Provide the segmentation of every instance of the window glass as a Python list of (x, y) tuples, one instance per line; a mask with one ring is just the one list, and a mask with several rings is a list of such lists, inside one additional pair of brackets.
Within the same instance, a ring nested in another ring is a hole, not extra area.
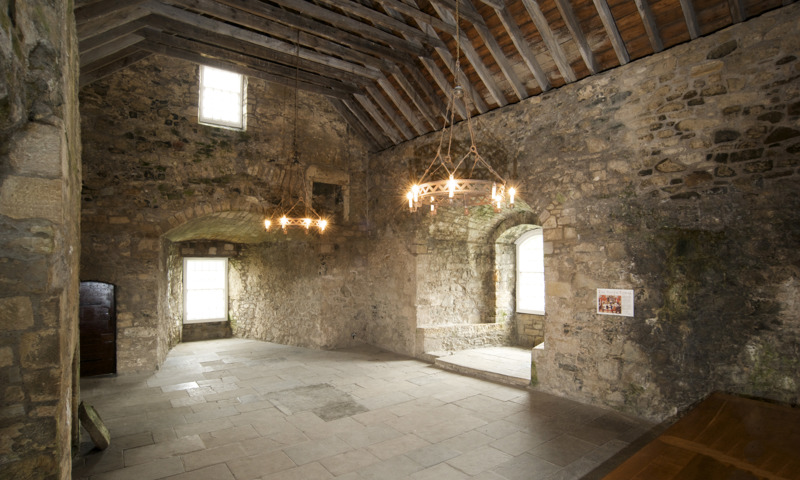
[(522, 235), (517, 241), (517, 282), (516, 295), (517, 311), (522, 313), (545, 314), (545, 289), (543, 235), (541, 228)]
[(209, 258), (184, 258), (184, 298), (185, 306), (184, 323), (212, 321), (223, 321), (227, 319), (227, 259)]
[(200, 75), (199, 122), (206, 124), (240, 129), (244, 129), (244, 110), (243, 106), (245, 81), (242, 75), (235, 73), (206, 66), (201, 66)]

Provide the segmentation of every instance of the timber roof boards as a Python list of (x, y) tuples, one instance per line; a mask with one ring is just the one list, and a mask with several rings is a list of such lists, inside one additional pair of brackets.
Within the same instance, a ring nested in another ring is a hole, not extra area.
[[(460, 45), (459, 61), (463, 75), (458, 82), (468, 91), (472, 115), (493, 110), (713, 32), (790, 3), (795, 0), (127, 0), (75, 0), (75, 13), (79, 42), (82, 87), (155, 53), (226, 69), (294, 87), (296, 73), (298, 88), (326, 96), (346, 120), (376, 151), (442, 128), (448, 94), (454, 83), (453, 71), (457, 37)], [(460, 20), (456, 37), (456, 1)]]

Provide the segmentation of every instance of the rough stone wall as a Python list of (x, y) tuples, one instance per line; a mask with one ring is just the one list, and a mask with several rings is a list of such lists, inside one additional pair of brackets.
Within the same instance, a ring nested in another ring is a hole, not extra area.
[(77, 357), (79, 229), (80, 137), (77, 104), (77, 44), (71, 2), (31, 0), (23, 2), (5, 2), (0, 10), (0, 473), (3, 478), (32, 478), (69, 479), (71, 474), (71, 444), (77, 437), (77, 413), (78, 385), (73, 366)]
[[(155, 56), (81, 89), (81, 115), (84, 143), (84, 182), (82, 212), (83, 248), (81, 278), (115, 283), (118, 294), (118, 368), (122, 372), (155, 370), (175, 340), (174, 300), (167, 299), (166, 291), (174, 292), (173, 264), (175, 251), (165, 242), (201, 239), (256, 243), (264, 240), (260, 224), (267, 209), (279, 202), (282, 167), (291, 154), (294, 115), (293, 90), (251, 78), (248, 83), (246, 132), (199, 125), (197, 121), (198, 74), (196, 64)], [(297, 130), (300, 161), (306, 164), (350, 173), (350, 223), (332, 229), (338, 236), (358, 236), (365, 219), (364, 146), (353, 139), (336, 111), (324, 98), (299, 92)]]
[[(798, 343), (800, 306), (796, 301), (800, 275), (800, 174), (797, 155), (800, 150), (800, 5), (794, 4), (709, 36), (480, 117), (476, 129), (483, 155), (520, 183), (522, 199), (544, 228), (546, 256), (547, 310), (545, 318), (545, 348), (535, 353), (540, 388), (584, 401), (603, 404), (660, 419), (695, 402), (714, 389), (797, 403), (800, 399)], [(395, 167), (370, 188), (404, 185), (419, 167), (408, 163), (409, 158), (429, 159), (435, 135), (404, 144), (373, 159), (372, 169)], [(464, 220), (434, 227), (427, 221), (400, 216), (380, 217), (376, 212), (375, 221), (411, 242), (416, 238), (430, 238), (425, 251), (438, 251), (436, 229), (460, 229)], [(622, 288), (635, 290), (635, 317), (595, 315), (596, 288)], [(447, 269), (458, 275), (474, 257), (465, 243), (459, 252), (448, 251), (440, 276), (441, 288), (449, 288)], [(475, 282), (480, 282), (484, 268), (470, 265)], [(375, 205), (373, 212), (396, 209), (395, 205)], [(462, 237), (480, 237), (482, 230), (475, 228)], [(462, 316), (469, 318), (475, 310), (465, 305)], [(418, 258), (422, 266), (432, 261)], [(460, 248), (452, 241), (446, 248)]]
[(365, 305), (369, 299), (363, 293), (369, 291), (366, 257), (360, 253), (366, 249), (363, 240), (356, 238), (307, 236), (294, 232), (281, 241), (244, 246), (241, 256), (230, 260), (230, 301), (231, 321), (235, 335), (285, 344), (324, 349), (346, 347), (362, 341), (365, 322)]

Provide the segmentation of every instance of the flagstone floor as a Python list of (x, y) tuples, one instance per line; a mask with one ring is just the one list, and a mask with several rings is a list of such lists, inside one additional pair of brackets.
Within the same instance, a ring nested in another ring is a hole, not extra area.
[(112, 434), (111, 446), (103, 451), (93, 450), (87, 434), (74, 463), (73, 478), (97, 480), (204, 479), (215, 480), (414, 479), (556, 480), (600, 478), (655, 435), (652, 423), (602, 408), (584, 405), (526, 388), (501, 384), (443, 370), (430, 364), (366, 346), (338, 351), (319, 351), (242, 339), (228, 339), (180, 344), (171, 351), (158, 373), (87, 378), (81, 381), (83, 401), (94, 406)]

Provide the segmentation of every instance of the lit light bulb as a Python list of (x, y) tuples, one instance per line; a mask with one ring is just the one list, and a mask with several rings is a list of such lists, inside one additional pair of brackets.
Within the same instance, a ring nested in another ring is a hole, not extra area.
[(413, 185), (411, 189), (411, 191), (413, 198), (414, 203), (416, 203), (418, 200), (419, 193), (420, 187), (417, 185)]
[(287, 217), (284, 214), (279, 220), (279, 222), (282, 228), (285, 229), (288, 223), (289, 222)]
[(449, 198), (453, 198), (454, 196), (456, 186), (456, 182), (454, 179), (453, 175), (451, 173), (449, 180), (447, 184), (449, 192)]
[(410, 209), (413, 209), (413, 194), (410, 190), (405, 197), (408, 199)]
[(307, 230), (310, 226), (312, 222), (313, 221), (309, 218), (304, 218), (303, 221), (305, 227)]
[(513, 205), (514, 205), (516, 191), (513, 187), (509, 189), (510, 204)]
[(321, 233), (322, 232), (324, 231), (326, 227), (328, 222), (326, 220), (322, 219), (321, 218), (318, 222), (318, 226)]
[(269, 229), (271, 225), (271, 221), (269, 219), (265, 219), (264, 221), (264, 225), (266, 230), (270, 230)]
[(491, 195), (492, 200), (495, 200), (497, 196), (497, 187), (496, 183), (493, 183)]

